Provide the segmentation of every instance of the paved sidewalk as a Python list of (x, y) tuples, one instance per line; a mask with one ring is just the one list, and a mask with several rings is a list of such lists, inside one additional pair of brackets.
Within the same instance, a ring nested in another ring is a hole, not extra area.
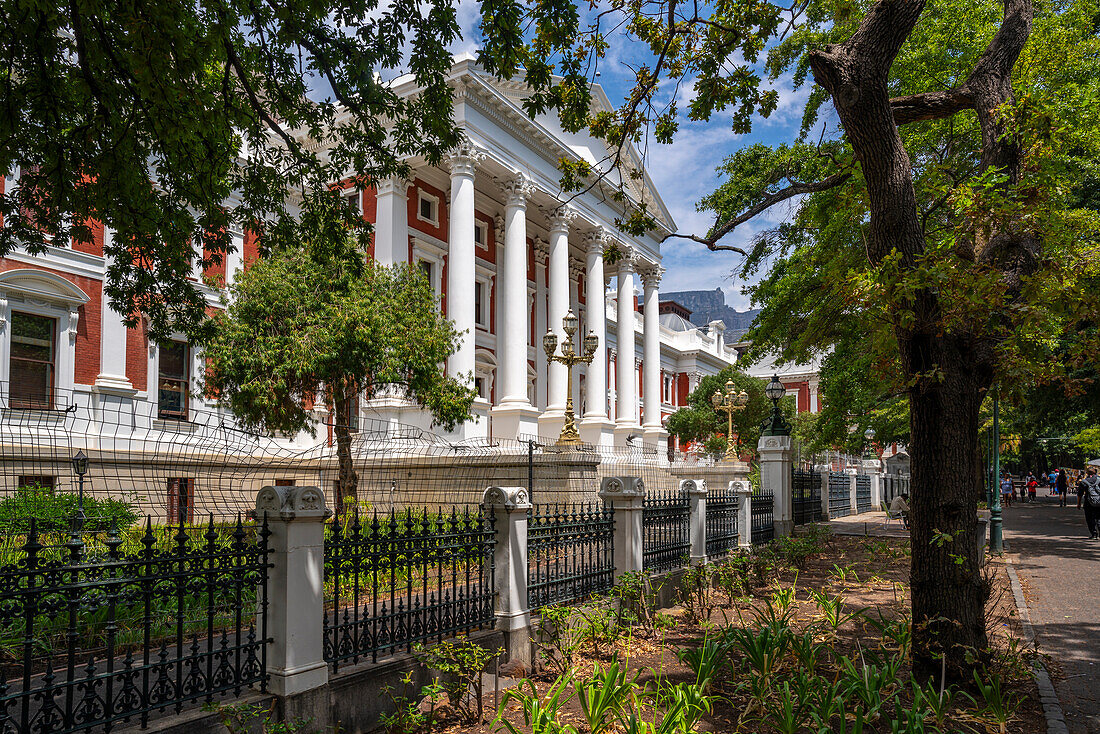
[(1076, 508), (1076, 496), (1070, 495), (1069, 507), (1061, 508), (1054, 497), (1039, 496), (1035, 504), (1015, 503), (1004, 511), (1005, 536), (1022, 584), (1040, 651), (1052, 657), (1055, 685), (1071, 734), (1100, 734), (1100, 541), (1088, 540), (1082, 511)]
[(841, 535), (873, 536), (878, 537), (909, 538), (909, 531), (896, 521), (891, 521), (885, 528), (886, 514), (881, 511), (873, 511), (829, 520), (828, 524), (834, 534)]

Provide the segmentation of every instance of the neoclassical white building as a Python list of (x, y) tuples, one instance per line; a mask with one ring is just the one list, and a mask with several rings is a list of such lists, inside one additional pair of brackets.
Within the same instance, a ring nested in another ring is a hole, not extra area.
[[(493, 80), (468, 56), (456, 58), (451, 74), (456, 95), (455, 116), (464, 140), (440, 168), (412, 159), (409, 180), (389, 180), (370, 190), (346, 190), (347, 200), (375, 225), (373, 256), (382, 263), (408, 263), (423, 270), (440, 297), (440, 307), (465, 335), (447, 365), (449, 374), (473, 378), (478, 391), (473, 420), (458, 428), (451, 439), (556, 437), (563, 423), (567, 392), (565, 367), (548, 363), (541, 344), (548, 328), (563, 342), (562, 320), (570, 310), (580, 319), (578, 341), (591, 330), (599, 342), (591, 364), (574, 370), (572, 387), (583, 440), (602, 445), (665, 441), (664, 421), (702, 377), (735, 362), (736, 351), (724, 342), (720, 323), (689, 329), (662, 312), (658, 292), (662, 274), (660, 242), (676, 226), (647, 173), (627, 181), (628, 195), (654, 215), (658, 227), (640, 238), (625, 235), (614, 224), (625, 212), (606, 185), (570, 197), (559, 193), (559, 159), (581, 159), (598, 166), (607, 154), (605, 145), (583, 133), (565, 133), (553, 115), (530, 119), (522, 109), (523, 84)], [(130, 422), (111, 431), (162, 429), (218, 410), (199, 389), (203, 356), (180, 335), (161, 345), (148, 340), (143, 325), (128, 330), (102, 294), (106, 266), (102, 247), (113, 232), (93, 223), (93, 241), (49, 248), (48, 253), (33, 256), (17, 251), (0, 260), (0, 380), (3, 406), (52, 409), (78, 404), (103, 420)], [(359, 418), (429, 427), (426, 415), (398, 398), (362, 399)], [(208, 273), (230, 279), (258, 255), (254, 238), (246, 232), (232, 233), (238, 249)], [(398, 78), (392, 83), (401, 94), (415, 94), (412, 78)], [(308, 444), (313, 438), (302, 436), (279, 439), (291, 446)], [(212, 308), (219, 304), (219, 293), (202, 285)], [(595, 104), (611, 108), (602, 90), (596, 86)], [(631, 149), (626, 156), (641, 171), (641, 158)], [(3, 180), (4, 187), (17, 185), (17, 170)]]

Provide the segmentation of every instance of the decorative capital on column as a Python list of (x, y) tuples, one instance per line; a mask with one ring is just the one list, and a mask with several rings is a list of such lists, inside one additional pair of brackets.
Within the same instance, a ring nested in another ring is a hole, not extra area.
[(602, 255), (606, 248), (609, 237), (606, 229), (600, 227), (584, 235), (583, 242), (587, 253)]
[(617, 357), (617, 349), (613, 348), (608, 348), (607, 352), (610, 360), (614, 361)]
[(258, 492), (253, 516), (258, 520), (267, 514), (269, 519), (289, 521), (299, 519), (323, 520), (333, 513), (327, 508), (324, 494), (318, 487), (308, 486), (265, 486)]
[(514, 177), (501, 183), (502, 188), (506, 196), (506, 206), (513, 207), (525, 207), (528, 199), (533, 193), (535, 189), (533, 182), (522, 173), (516, 173)]
[(569, 261), (569, 271), (571, 279), (579, 279), (585, 271), (585, 264), (578, 258), (570, 256)]
[(554, 209), (550, 215), (550, 232), (567, 232), (571, 224), (576, 220), (579, 215), (577, 211), (571, 206), (567, 205), (563, 205)]
[(620, 256), (616, 264), (618, 273), (623, 274), (631, 274), (636, 272), (636, 251), (632, 246), (619, 243), (616, 244)]
[(540, 265), (545, 266), (545, 261), (549, 256), (550, 252), (549, 243), (545, 240), (539, 237), (534, 237), (533, 242), (534, 250), (536, 258), (536, 266)]
[(635, 367), (636, 369), (640, 369), (643, 365), (643, 359), (636, 356), (635, 359)]
[(638, 271), (643, 283), (646, 288), (658, 288), (665, 270), (661, 265), (646, 262), (638, 267)]
[(602, 479), (599, 496), (606, 501), (623, 500), (632, 500), (638, 498), (644, 498), (645, 494), (644, 482), (641, 478), (628, 476), (613, 476)]
[(378, 196), (383, 196), (393, 194), (405, 196), (409, 187), (413, 184), (412, 180), (403, 177), (392, 176), (377, 181), (376, 191)]
[(685, 479), (680, 481), (680, 491), (692, 495), (698, 495), (705, 496), (708, 491), (706, 481), (704, 480)]
[(452, 175), (474, 176), (477, 165), (485, 159), (486, 155), (485, 151), (475, 144), (465, 133), (460, 135), (458, 145), (449, 153), (445, 156), (444, 161)]
[(494, 486), (489, 488), (483, 493), (482, 506), (496, 510), (502, 510), (510, 512), (525, 511), (532, 507), (526, 487), (506, 487)]

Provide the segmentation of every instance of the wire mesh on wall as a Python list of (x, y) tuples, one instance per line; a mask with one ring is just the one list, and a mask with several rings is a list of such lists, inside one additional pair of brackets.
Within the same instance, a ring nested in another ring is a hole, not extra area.
[(483, 439), (456, 441), (430, 430), (378, 420), (361, 419), (351, 441), (350, 456), (358, 477), (354, 498), (336, 498), (339, 465), (332, 427), (320, 413), (315, 435), (271, 436), (243, 430), (231, 414), (220, 410), (188, 410), (185, 419), (160, 417), (154, 402), (91, 392), (54, 390), (48, 403), (28, 405), (9, 399), (7, 386), (0, 383), (0, 530), (7, 516), (71, 515), (81, 490), (71, 459), (80, 450), (89, 458), (82, 491), (88, 517), (129, 513), (152, 518), (154, 522), (229, 520), (250, 510), (260, 487), (279, 484), (321, 487), (332, 507), (358, 506), (360, 510), (478, 504), (487, 486), (527, 486), (535, 503), (595, 501), (602, 477), (620, 475), (640, 476), (652, 491), (673, 491), (679, 481), (669, 473), (666, 455), (652, 446), (592, 447), (561, 451), (548, 439), (495, 440)]

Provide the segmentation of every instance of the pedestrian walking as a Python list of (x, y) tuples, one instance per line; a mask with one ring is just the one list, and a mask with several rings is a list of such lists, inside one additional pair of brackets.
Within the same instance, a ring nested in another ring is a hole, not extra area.
[(1057, 494), (1057, 472), (1052, 469), (1047, 477), (1049, 486), (1048, 493), (1049, 497)]
[(1086, 471), (1086, 476), (1077, 484), (1077, 492), (1078, 496), (1077, 505), (1079, 509), (1083, 507), (1087, 526), (1091, 539), (1098, 539), (1098, 522), (1100, 522), (1100, 479), (1097, 475), (1097, 467), (1089, 466)]
[(1034, 475), (1029, 472), (1026, 484), (1028, 502), (1031, 503), (1035, 502), (1037, 493), (1038, 481)]
[(1068, 486), (1068, 479), (1064, 469), (1060, 469), (1056, 477), (1056, 492), (1059, 497), (1060, 506), (1064, 508), (1067, 504)]
[(1014, 493), (1013, 482), (1010, 476), (1004, 475), (1000, 484), (1000, 489), (1002, 496), (1002, 502), (1004, 506), (1011, 506)]

